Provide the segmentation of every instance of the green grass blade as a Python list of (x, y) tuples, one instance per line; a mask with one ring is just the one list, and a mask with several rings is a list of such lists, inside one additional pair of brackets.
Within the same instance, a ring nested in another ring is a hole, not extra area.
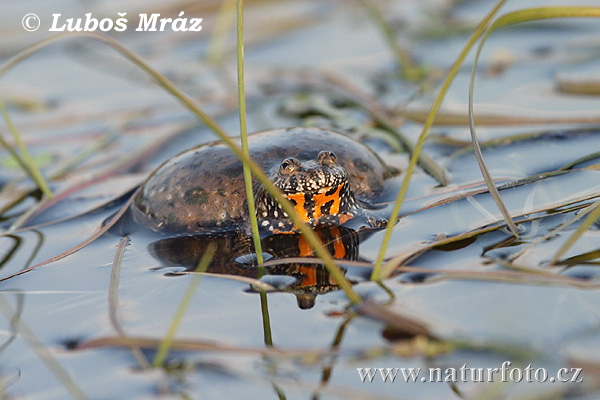
[(407, 51), (401, 47), (395, 35), (392, 27), (386, 20), (374, 1), (370, 0), (359, 0), (359, 2), (365, 9), (378, 28), (380, 29), (400, 68), (402, 77), (408, 80), (415, 81), (421, 80), (425, 74), (425, 69), (414, 65)]
[[(518, 237), (518, 230), (506, 208), (503, 203), (484, 162), (476, 135), (473, 116), (473, 91), (475, 71), (482, 48), (490, 34), (499, 28), (519, 23), (556, 18), (591, 17), (600, 17), (600, 7), (540, 7), (520, 10), (508, 13), (501, 16), (491, 24), (483, 35), (479, 44), (473, 66), (470, 85), (469, 96), (469, 121), (473, 146), (476, 157), (483, 176), (490, 191), (509, 228), (514, 235)], [(554, 261), (562, 255), (574, 242), (578, 236), (566, 242), (567, 248), (560, 248), (564, 252), (559, 251), (555, 256)], [(586, 220), (581, 226), (585, 226)], [(576, 236), (577, 232), (573, 235)]]
[[(5, 107), (4, 102), (0, 99), (0, 110), (8, 128), (11, 132), (22, 154), (22, 159), (16, 155), (14, 151), (10, 152), (22, 166), (26, 166), (25, 170), (31, 177), (41, 190), (46, 198), (50, 199), (53, 197), (52, 193), (39, 170), (35, 162), (31, 156), (20, 136), (19, 132), (14, 125)], [(5, 147), (9, 150), (9, 145)]]
[[(398, 130), (390, 119), (385, 113), (375, 109), (368, 110), (369, 111), (378, 124), (384, 129), (391, 134), (394, 139), (402, 144), (411, 155), (415, 152), (415, 144)], [(425, 153), (419, 153), (417, 162), (424, 170), (439, 182), (442, 186), (446, 186), (448, 184), (444, 169), (434, 160)]]
[(547, 19), (564, 18), (581, 18), (600, 17), (600, 7), (582, 7), (558, 6), (556, 7), (546, 7), (532, 8), (519, 10), (504, 14), (494, 21), (482, 38), (482, 42), (494, 31), (502, 27), (522, 23)]
[(470, 79), (468, 112), (469, 120), (469, 124), (473, 150), (479, 167), (490, 194), (501, 213), (509, 229), (515, 237), (519, 237), (518, 229), (505, 205), (502, 200), (498, 190), (488, 169), (484, 161), (480, 146), (478, 140), (475, 127), (473, 106), (474, 86), (475, 75), (477, 66), (481, 51), (485, 42), (485, 35), (481, 41), (477, 50), (473, 65)]
[[(243, 0), (237, 0), (237, 70), (240, 131), (242, 146), (242, 151), (246, 157), (250, 158), (247, 135), (245, 95), (244, 74), (244, 53), (243, 30)], [(263, 264), (263, 259), (262, 250), (256, 213), (252, 183), (252, 177), (251, 172), (247, 163), (243, 161), (243, 170), (247, 199), (247, 203), (251, 225), (253, 241), (258, 264)], [(258, 267), (261, 268), (260, 274), (261, 276), (263, 267)]]
[[(270, 318), (268, 304), (268, 300), (266, 292), (262, 291), (260, 293), (261, 311), (263, 326), (263, 336), (265, 345), (269, 348), (273, 348), (274, 346), (270, 321)], [(285, 400), (286, 398), (285, 394), (281, 388), (273, 380), (271, 385), (280, 400)], [(267, 364), (267, 368), (270, 374), (277, 375), (276, 366), (270, 359), (266, 359)]]
[(202, 277), (201, 272), (205, 272), (216, 251), (216, 246), (214, 243), (210, 243), (202, 256), (196, 269), (197, 274), (193, 276), (183, 297), (166, 334), (159, 346), (152, 365), (157, 368), (163, 365), (172, 343), (173, 343), (174, 337), (189, 306)]
[(412, 174), (415, 168), (424, 144), (427, 134), (433, 123), (438, 110), (447, 91), (468, 53), (493, 17), (506, 0), (500, 0), (494, 7), (478, 25), (452, 66), (442, 85), (440, 90), (429, 112), (424, 126), (410, 159), (409, 165), (406, 171), (406, 175), (396, 199), (395, 205), (389, 219), (389, 224), (386, 230), (384, 238), (380, 247), (379, 251), (371, 277), (372, 280), (378, 280), (382, 279), (381, 272), (382, 265), (385, 254), (390, 241), (394, 225), (398, 218), (401, 206), (405, 197)]
[(537, 237), (535, 240), (531, 241), (525, 246), (505, 259), (506, 262), (511, 263), (521, 257), (528, 253), (532, 249), (542, 243), (557, 235), (562, 231), (581, 219), (582, 219), (591, 212), (594, 206), (591, 206), (579, 211), (574, 217), (563, 222), (559, 225), (552, 229), (542, 236)]
[(270, 323), (270, 317), (269, 313), (268, 304), (267, 294), (263, 291), (260, 292), (261, 307), (261, 311), (263, 324), (263, 328), (264, 342), (268, 347), (273, 347), (272, 333)]
[[(0, 136), (0, 145), (9, 152), (14, 159), (19, 165), (28, 175), (32, 176), (31, 172), (29, 170), (27, 165), (23, 159), (10, 145), (4, 138), (1, 134)], [(5, 110), (4, 104), (2, 100), (0, 100), (0, 104), (1, 110)]]
[(580, 164), (582, 164), (586, 162), (591, 161), (595, 159), (600, 158), (600, 152), (595, 152), (582, 157), (581, 157), (575, 160), (571, 161), (564, 165), (559, 168), (558, 167), (558, 171), (566, 171), (571, 169), (575, 167)]
[(236, 0), (223, 0), (217, 16), (217, 20), (212, 34), (210, 38), (207, 53), (207, 58), (208, 62), (216, 66), (222, 63), (228, 33), (231, 27), (233, 20), (232, 16), (234, 16)]
[(600, 200), (591, 206), (591, 210), (589, 214), (583, 221), (581, 224), (556, 253), (550, 262), (550, 266), (556, 264), (559, 260), (572, 246), (587, 230), (590, 226), (600, 218)]
[(100, 41), (120, 53), (130, 61), (154, 79), (162, 88), (168, 92), (206, 124), (212, 131), (216, 133), (238, 158), (247, 164), (253, 175), (276, 200), (281, 204), (282, 208), (289, 216), (314, 250), (318, 257), (322, 259), (326, 267), (339, 286), (345, 293), (351, 303), (355, 304), (362, 301), (333, 259), (316, 234), (297, 214), (290, 201), (283, 197), (281, 191), (273, 185), (262, 169), (250, 158), (244, 154), (241, 150), (215, 121), (201, 109), (195, 100), (175, 86), (171, 81), (148, 65), (143, 59), (120, 44), (108, 35), (91, 32), (67, 32), (40, 41), (28, 47), (6, 62), (0, 69), (0, 78), (15, 66), (33, 54), (58, 40), (77, 37), (85, 37)]

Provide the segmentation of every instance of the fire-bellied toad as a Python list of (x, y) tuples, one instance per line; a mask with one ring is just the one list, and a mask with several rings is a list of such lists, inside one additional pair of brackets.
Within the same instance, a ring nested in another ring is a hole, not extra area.
[[(314, 227), (339, 225), (359, 215), (371, 226), (377, 227), (386, 225), (386, 220), (374, 218), (367, 210), (384, 188), (384, 181), (395, 174), (395, 170), (385, 165), (375, 153), (363, 144), (342, 134), (318, 128), (290, 128), (265, 131), (248, 135), (250, 155), (265, 171), (273, 182), (294, 205), (295, 211), (306, 222)], [(224, 143), (215, 142), (196, 147), (179, 154), (163, 164), (147, 179), (135, 200), (133, 209), (137, 220), (142, 219), (155, 230), (186, 234), (205, 234), (216, 235), (233, 231), (250, 231), (242, 164)], [(287, 215), (259, 183), (255, 179), (253, 187), (259, 225), (264, 232), (283, 233), (295, 232), (296, 228)]]

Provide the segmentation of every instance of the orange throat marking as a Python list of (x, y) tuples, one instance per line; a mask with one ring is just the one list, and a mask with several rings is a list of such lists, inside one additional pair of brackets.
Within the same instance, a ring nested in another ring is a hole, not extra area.
[(287, 195), (288, 198), (295, 201), (296, 205), (294, 207), (295, 210), (298, 215), (304, 222), (308, 222), (309, 218), (307, 212), (304, 208), (305, 200), (304, 194), (302, 193), (294, 193), (296, 194)]
[(329, 202), (333, 200), (333, 203), (330, 208), (330, 215), (336, 215), (339, 213), (340, 201), (340, 191), (344, 185), (343, 183), (339, 185), (334, 193), (330, 195), (326, 195), (326, 192), (332, 188), (327, 188), (324, 192), (314, 195), (313, 198), (315, 201), (315, 206), (314, 215), (315, 219), (321, 218), (322, 212), (322, 207)]
[[(335, 216), (339, 213), (341, 199), (340, 198), (340, 191), (344, 185), (343, 183), (339, 185), (334, 193), (329, 195), (325, 194), (332, 188), (328, 187), (323, 193), (314, 194), (313, 198), (315, 205), (313, 216), (317, 221), (323, 214), (322, 211), (322, 207), (331, 201), (333, 202), (328, 213)], [(307, 211), (304, 207), (305, 203), (305, 196), (302, 192), (288, 195), (287, 198), (294, 200), (296, 204), (294, 208), (299, 217), (305, 222), (309, 222), (311, 218), (309, 216)]]
[[(332, 201), (329, 211), (329, 214), (334, 216), (339, 215), (339, 220), (341, 225), (354, 217), (352, 214), (348, 213), (339, 214), (341, 204), (340, 192), (345, 183), (341, 183), (333, 194), (327, 195), (326, 193), (331, 190), (331, 187), (326, 188), (324, 192), (313, 195), (313, 199), (315, 203), (314, 209), (312, 217), (317, 221), (323, 214), (322, 207)], [(305, 208), (305, 194), (301, 193), (295, 193), (286, 195), (288, 199), (295, 201), (294, 209), (298, 216), (306, 223), (311, 222), (311, 218)], [(294, 231), (286, 232), (282, 232), (276, 229), (273, 233), (294, 233)], [(294, 230), (298, 230), (298, 226), (294, 225)]]

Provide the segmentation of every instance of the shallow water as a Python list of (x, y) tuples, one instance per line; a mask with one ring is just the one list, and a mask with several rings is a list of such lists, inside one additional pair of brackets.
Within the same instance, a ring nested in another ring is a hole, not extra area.
[[(413, 269), (402, 269), (379, 285), (368, 280), (385, 232), (334, 230), (322, 234), (334, 243), (341, 241), (348, 261), (341, 261), (345, 275), (367, 304), (352, 307), (324, 269), (305, 265), (269, 266), (260, 281), (276, 289), (262, 295), (242, 278), (260, 278), (250, 255), (228, 270), (215, 263), (201, 279), (181, 323), (164, 368), (144, 368), (144, 360), (151, 363), (185, 292), (197, 277), (186, 272), (194, 268), (208, 241), (191, 239), (176, 241), (138, 229), (130, 234), (119, 272), (112, 266), (122, 234), (118, 226), (75, 253), (0, 282), (0, 397), (25, 399), (272, 398), (458, 398), (457, 391), (465, 398), (594, 398), (599, 395), (600, 331), (597, 222), (591, 225), (555, 267), (547, 264), (581, 223), (581, 219), (555, 233), (554, 229), (580, 215), (584, 206), (596, 200), (600, 185), (596, 159), (579, 160), (597, 151), (600, 131), (600, 98), (559, 91), (561, 80), (593, 79), (600, 66), (598, 51), (599, 22), (591, 19), (550, 21), (500, 30), (486, 43), (476, 82), (475, 113), (483, 118), (477, 129), (480, 141), (506, 139), (483, 148), (483, 155), (510, 213), (519, 221), (520, 237), (514, 241), (506, 229), (492, 229), (502, 218), (484, 185), (472, 151), (466, 119), (470, 63), (465, 64), (450, 90), (424, 151), (444, 168), (451, 184), (444, 188), (419, 167), (414, 175), (386, 256)], [(214, 140), (212, 133), (137, 69), (105, 47), (88, 40), (72, 39), (37, 53), (0, 79), (0, 93), (14, 122), (46, 176), (56, 175), (50, 184), (56, 194), (103, 175), (27, 221), (25, 228), (8, 231), (40, 196), (3, 150), (0, 170), (3, 235), (0, 239), (0, 280), (66, 251), (92, 236), (124, 205), (131, 191), (160, 163), (184, 149)], [(368, 112), (351, 104), (374, 98), (399, 121), (401, 132), (414, 141), (423, 127), (414, 113), (428, 109), (440, 81), (433, 81), (421, 95), (417, 85), (398, 78), (393, 59), (377, 29), (358, 5), (336, 2), (248, 3), (246, 13), (246, 69), (249, 131), (307, 124), (347, 131), (372, 147), (390, 164), (405, 170), (409, 155), (394, 150), (386, 136), (374, 128)], [(160, 2), (83, 4), (64, 1), (50, 7), (40, 2), (2, 4), (0, 50), (3, 62), (34, 40), (48, 36), (48, 20), (54, 11), (77, 17), (88, 12), (111, 16), (117, 11), (178, 13), (205, 18), (201, 33), (127, 31), (114, 37), (141, 55), (193, 97), (233, 136), (238, 130), (233, 33), (228, 37), (223, 68), (208, 65), (206, 56), (219, 2), (204, 2), (192, 9), (181, 3), (165, 8)], [(446, 70), (468, 37), (431, 18), (444, 9), (455, 22), (471, 28), (493, 6), (493, 2), (378, 2), (415, 58), (432, 69)], [(512, 368), (547, 370), (547, 382), (479, 382), (471, 375), (461, 381), (460, 368), (500, 368), (508, 360)], [(384, 383), (378, 371), (371, 383), (360, 378), (359, 368), (423, 368), (416, 382), (405, 383), (401, 373)], [(420, 383), (430, 367), (459, 373), (455, 388), (448, 382)], [(37, 33), (25, 33), (19, 23), (31, 7), (45, 22)], [(580, 383), (550, 382), (561, 368), (582, 368)], [(444, 239), (474, 231), (476, 235), (439, 247)], [(153, 340), (131, 350), (122, 339)], [(523, 2), (508, 2), (505, 11), (527, 6)], [(560, 174), (543, 175), (573, 163), (577, 164)], [(281, 242), (263, 240), (274, 254)], [(452, 112), (461, 116), (458, 123), (443, 119)], [(447, 33), (429, 37), (434, 27)], [(71, 166), (69, 162), (82, 153), (84, 158)], [(517, 134), (530, 135), (525, 139), (508, 139)]]

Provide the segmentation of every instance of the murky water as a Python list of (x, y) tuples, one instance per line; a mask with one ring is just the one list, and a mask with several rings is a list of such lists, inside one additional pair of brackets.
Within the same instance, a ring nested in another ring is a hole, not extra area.
[[(600, 100), (592, 88), (597, 85), (600, 21), (570, 19), (515, 26), (492, 34), (484, 50), (476, 79), (475, 108), (483, 154), (509, 211), (519, 223), (520, 238), (497, 226), (501, 216), (484, 185), (472, 150), (466, 116), (471, 65), (468, 60), (452, 85), (424, 151), (444, 169), (450, 182), (446, 188), (418, 167), (385, 257), (403, 266), (380, 284), (368, 281), (385, 232), (333, 228), (320, 233), (332, 253), (339, 252), (344, 274), (367, 305), (353, 306), (323, 267), (298, 263), (267, 266), (261, 278), (249, 254), (236, 254), (235, 264), (218, 257), (202, 277), (180, 325), (164, 368), (149, 368), (188, 287), (197, 283), (192, 273), (210, 239), (190, 237), (175, 239), (140, 230), (131, 231), (119, 270), (113, 265), (123, 230), (119, 225), (72, 254), (0, 282), (0, 397), (33, 399), (264, 398), (308, 399), (357, 398), (463, 398), (595, 398), (599, 395), (600, 331), (597, 223), (592, 224), (555, 265), (548, 264), (585, 218), (565, 226), (597, 198), (600, 186), (596, 154), (600, 135)], [(65, 252), (95, 234), (125, 203), (132, 190), (160, 163), (182, 150), (215, 139), (212, 133), (144, 74), (113, 51), (89, 39), (73, 38), (56, 43), (29, 58), (0, 79), (0, 96), (55, 193), (73, 192), (29, 219), (24, 228), (9, 231), (36, 203), (40, 195), (4, 150), (0, 162), (1, 193), (0, 280)], [(434, 73), (424, 88), (399, 78), (394, 60), (377, 27), (357, 2), (249, 2), (246, 6), (246, 68), (249, 132), (286, 126), (310, 125), (345, 131), (372, 147), (391, 165), (405, 170), (409, 158), (382, 129), (376, 129), (368, 109), (374, 100), (412, 141), (421, 133), (422, 113), (428, 110), (443, 75)], [(226, 37), (222, 66), (208, 64), (220, 1), (165, 5), (160, 2), (87, 4), (65, 0), (54, 4), (10, 1), (0, 6), (0, 58), (5, 61), (27, 45), (47, 36), (52, 12), (74, 17), (90, 12), (105, 18), (126, 10), (131, 19), (129, 30), (113, 37), (142, 56), (190, 95), (232, 136), (238, 132), (233, 31)], [(412, 56), (431, 70), (446, 71), (479, 21), (494, 2), (389, 2), (376, 2)], [(204, 19), (202, 32), (135, 32), (136, 14), (157, 12), (176, 18), (179, 12)], [(302, 255), (299, 237), (262, 240), (270, 259)], [(29, 11), (40, 15), (41, 29), (28, 34), (20, 22)], [(365, 379), (365, 368), (407, 368), (385, 382), (379, 372)], [(502, 382), (503, 364), (507, 374), (530, 373), (532, 382)], [(537, 2), (509, 1), (503, 11), (542, 6)], [(272, 291), (262, 294), (248, 282), (270, 285)], [(422, 370), (414, 381), (401, 375), (411, 368)], [(439, 382), (427, 383), (431, 369), (443, 375)], [(491, 383), (475, 375), (497, 369)], [(216, 238), (220, 255), (233, 243)], [(593, 94), (578, 94), (571, 89), (588, 86)], [(393, 199), (392, 189), (381, 198)]]

